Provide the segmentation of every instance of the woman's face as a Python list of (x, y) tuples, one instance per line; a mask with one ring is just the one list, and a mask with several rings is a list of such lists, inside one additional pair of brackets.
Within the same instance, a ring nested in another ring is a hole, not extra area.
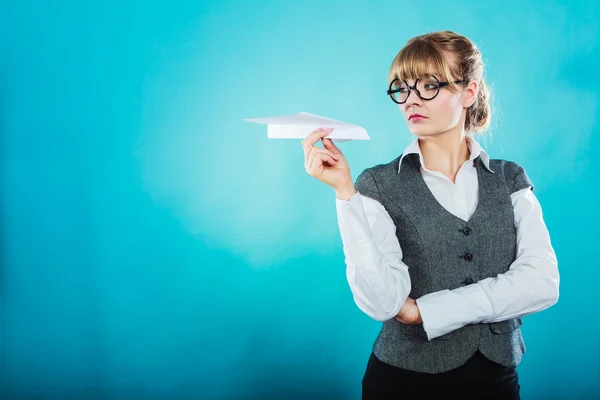
[[(403, 114), (408, 127), (412, 134), (420, 137), (437, 135), (455, 129), (464, 129), (466, 110), (475, 100), (476, 93), (471, 86), (459, 84), (459, 92), (454, 92), (447, 86), (439, 88), (439, 93), (432, 100), (424, 100), (420, 98), (414, 90), (411, 90), (405, 103), (398, 105)], [(436, 86), (427, 86), (426, 81), (427, 77), (425, 76), (419, 79), (419, 83), (421, 95), (426, 98), (433, 96), (436, 90), (425, 91), (422, 89)], [(415, 80), (408, 80), (404, 81), (411, 87), (415, 85)], [(433, 74), (439, 81), (443, 81), (440, 74)], [(429, 82), (437, 82), (429, 78)], [(476, 89), (476, 83), (473, 81), (474, 88)]]

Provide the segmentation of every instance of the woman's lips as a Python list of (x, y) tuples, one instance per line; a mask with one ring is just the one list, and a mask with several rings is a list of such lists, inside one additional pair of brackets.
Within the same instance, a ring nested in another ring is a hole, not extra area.
[(418, 114), (411, 114), (409, 117), (409, 121), (419, 121), (427, 118), (423, 116)]

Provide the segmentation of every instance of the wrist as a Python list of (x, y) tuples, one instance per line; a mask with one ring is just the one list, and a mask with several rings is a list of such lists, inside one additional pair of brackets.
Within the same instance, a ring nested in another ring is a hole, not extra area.
[(357, 193), (357, 192), (353, 184), (349, 184), (339, 189), (335, 189), (336, 197), (337, 199), (342, 200), (346, 200), (350, 199), (353, 195)]

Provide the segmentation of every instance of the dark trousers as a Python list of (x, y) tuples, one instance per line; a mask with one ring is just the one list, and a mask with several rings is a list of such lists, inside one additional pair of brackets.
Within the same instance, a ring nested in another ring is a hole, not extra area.
[(389, 365), (384, 363), (371, 353), (362, 382), (362, 400), (407, 399), (411, 396), (419, 396), (420, 399), (455, 398), (463, 400), (470, 399), (482, 400), (487, 399), (520, 400), (520, 386), (518, 382), (518, 374), (515, 367), (507, 367), (491, 361), (478, 351), (465, 364), (450, 371), (433, 374), (416, 372)]

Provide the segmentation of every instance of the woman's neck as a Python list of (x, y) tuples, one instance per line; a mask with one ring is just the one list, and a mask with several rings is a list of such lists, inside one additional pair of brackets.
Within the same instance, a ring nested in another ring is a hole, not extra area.
[(456, 175), (461, 166), (470, 158), (470, 152), (464, 131), (448, 131), (438, 135), (423, 137), (419, 137), (419, 145), (423, 158), (424, 163), (426, 168), (433, 171), (439, 171), (449, 178), (453, 182), (455, 182)]

